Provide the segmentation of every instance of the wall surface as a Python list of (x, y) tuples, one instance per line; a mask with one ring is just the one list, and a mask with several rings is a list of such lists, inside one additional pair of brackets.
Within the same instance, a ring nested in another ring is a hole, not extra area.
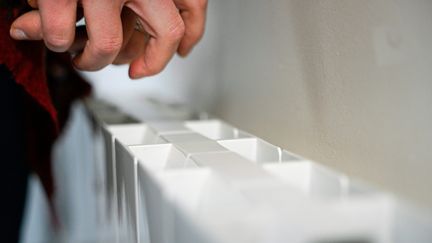
[(303, 1), (299, 0), (239, 0), (235, 1), (217, 1), (220, 40), (218, 58), (218, 78), (220, 82), (217, 101), (213, 107), (215, 113), (230, 122), (295, 152), (371, 182), (432, 207), (432, 71), (432, 1), (354, 0)]

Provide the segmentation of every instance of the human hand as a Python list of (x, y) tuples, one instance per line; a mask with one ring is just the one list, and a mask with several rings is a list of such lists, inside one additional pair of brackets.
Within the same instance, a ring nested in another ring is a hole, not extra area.
[[(85, 43), (83, 52), (74, 58), (75, 65), (78, 69), (87, 70), (97, 70), (111, 63), (130, 63), (129, 75), (133, 78), (153, 75), (161, 71), (176, 51), (183, 56), (189, 52), (202, 36), (204, 29), (206, 4), (206, 0), (161, 0), (157, 1), (145, 0), (133, 0), (125, 2), (124, 0), (83, 0), (82, 5), (86, 19), (86, 28), (88, 35), (88, 40), (83, 42), (81, 38), (74, 38), (77, 5), (70, 4), (68, 0), (34, 0), (29, 3), (34, 7), (39, 6), (39, 10), (34, 10), (21, 16), (11, 25), (11, 36), (16, 39), (25, 39), (32, 40), (43, 39), (48, 47), (52, 50), (61, 52), (78, 46), (72, 42)], [(141, 22), (143, 31), (133, 31), (137, 21)], [(16, 30), (20, 30), (26, 35), (21, 35)], [(118, 11), (121, 11), (122, 19)], [(122, 8), (123, 4), (126, 8)]]

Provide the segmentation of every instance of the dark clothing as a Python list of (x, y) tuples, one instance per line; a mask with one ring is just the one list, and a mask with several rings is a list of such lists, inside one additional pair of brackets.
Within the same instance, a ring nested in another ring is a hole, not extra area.
[[(10, 37), (9, 32), (10, 27), (13, 21), (24, 12), (29, 10), (28, 4), (23, 0), (0, 0), (1, 3), (0, 8), (0, 65), (4, 65), (9, 71), (9, 76), (11, 76), (23, 93), (22, 98), (23, 109), (24, 123), (22, 127), (26, 135), (24, 151), (29, 161), (31, 169), (38, 174), (45, 189), (50, 198), (54, 190), (50, 166), (50, 153), (52, 144), (59, 131), (58, 127), (57, 112), (53, 104), (46, 79), (45, 60), (45, 49), (42, 41), (15, 41)], [(9, 100), (8, 104), (13, 105)]]
[[(50, 200), (55, 190), (51, 172), (51, 149), (61, 129), (66, 123), (70, 106), (73, 101), (90, 93), (90, 86), (73, 70), (69, 54), (58, 54), (48, 53), (42, 41), (13, 41), (9, 35), (9, 28), (14, 19), (30, 9), (25, 0), (0, 0), (0, 127), (1, 131), (0, 144), (0, 193), (1, 197), (0, 204), (0, 242), (18, 242), (25, 201), (28, 176), (32, 171), (38, 175)], [(56, 219), (55, 212), (52, 216)]]
[(1, 134), (0, 141), (1, 170), (0, 177), (0, 192), (2, 195), (0, 202), (0, 214), (3, 222), (0, 227), (2, 227), (1, 242), (18, 242), (19, 238), (19, 231), (22, 219), (25, 203), (27, 184), (29, 173), (28, 162), (26, 161), (25, 144), (25, 131), (24, 127), (25, 117), (25, 99), (26, 95), (13, 78), (11, 73), (2, 65), (0, 65), (0, 112), (1, 116), (0, 123)]

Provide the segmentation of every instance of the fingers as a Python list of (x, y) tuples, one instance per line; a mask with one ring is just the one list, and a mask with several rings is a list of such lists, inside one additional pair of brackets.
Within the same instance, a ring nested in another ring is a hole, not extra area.
[(101, 69), (107, 65), (112, 63), (120, 50), (123, 38), (122, 29), (122, 24), (120, 19), (121, 7), (121, 3), (115, 0), (111, 1), (83, 0), (82, 3), (86, 20), (87, 33), (89, 38), (83, 52), (74, 59), (74, 65), (79, 69), (92, 71)]
[[(14, 21), (11, 27), (10, 32), (11, 37), (17, 40), (41, 40), (43, 39), (41, 22), (40, 15), (38, 10), (33, 10), (26, 13), (21, 16)], [(76, 28), (76, 33), (75, 38), (73, 43), (67, 51), (73, 54), (81, 52), (84, 49), (86, 41), (88, 40), (85, 28), (85, 26), (81, 26)]]
[(145, 1), (135, 0), (128, 3), (128, 5), (141, 19), (144, 29), (150, 36), (145, 46), (144, 53), (130, 64), (129, 74), (131, 78), (138, 78), (146, 76), (150, 76), (159, 73), (166, 65), (176, 51), (181, 39), (184, 35), (185, 27), (176, 7), (171, 0)]
[[(153, 0), (131, 0), (125, 4), (134, 10), (132, 11), (124, 7), (121, 22), (120, 17), (122, 5), (121, 0), (102, 1), (88, 0), (81, 0), (86, 20), (88, 39), (84, 30), (83, 35), (77, 33), (77, 37), (71, 48), (74, 37), (77, 5), (77, 0), (28, 0), (30, 6), (40, 8), (40, 19), (37, 11), (32, 11), (23, 15), (14, 22), (11, 29), (11, 36), (16, 39), (45, 40), (47, 47), (55, 51), (64, 51), (71, 47), (70, 51), (79, 52), (84, 48), (83, 52), (74, 59), (74, 63), (77, 68), (84, 70), (97, 70), (111, 63), (127, 63), (134, 59), (130, 66), (129, 74), (133, 78), (148, 76), (160, 73), (176, 51), (183, 56), (187, 55), (201, 38), (204, 31), (207, 0)], [(133, 11), (138, 15), (147, 35), (134, 30), (136, 17)]]
[(119, 65), (120, 64), (128, 64), (139, 57), (143, 52), (145, 49), (145, 44), (147, 40), (147, 34), (136, 31), (134, 31), (131, 36), (128, 42), (122, 49), (119, 54), (116, 58), (113, 64)]
[[(136, 19), (134, 12), (127, 8), (123, 8), (121, 15), (122, 24), (123, 32), (123, 42), (122, 47), (119, 53), (113, 62), (113, 64), (124, 64), (129, 63), (141, 54), (145, 44), (146, 36), (145, 34), (134, 30), (135, 23)], [(85, 26), (77, 27), (75, 40), (73, 44), (69, 50), (72, 54), (82, 52), (88, 39), (86, 31)]]
[(129, 44), (133, 37), (135, 31), (134, 28), (137, 17), (133, 11), (126, 7), (122, 9), (121, 17), (123, 33), (123, 41), (121, 49), (118, 55), (112, 64), (122, 64), (129, 63), (133, 59), (139, 54), (138, 50), (135, 51), (134, 48), (141, 48), (144, 44), (144, 42), (141, 42), (140, 45), (133, 44), (133, 45)]
[(144, 49), (146, 41), (146, 33), (143, 33), (136, 30), (135, 29), (137, 21), (137, 16), (132, 10), (125, 6), (122, 11), (122, 16), (123, 38), (123, 44), (121, 49), (118, 55), (112, 64), (124, 64), (129, 63), (140, 55)]
[(39, 13), (37, 10), (33, 10), (24, 14), (15, 20), (11, 26), (10, 34), (13, 39), (20, 40), (42, 40), (43, 36), (42, 31), (41, 21)]
[(180, 43), (178, 50), (178, 54), (182, 56), (186, 56), (198, 42), (202, 37), (204, 33), (205, 24), (206, 16), (207, 0), (175, 0), (175, 4), (179, 10), (185, 25), (185, 34)]
[(53, 51), (58, 52), (64, 52), (69, 48), (73, 41), (75, 33), (76, 10), (77, 6), (77, 0), (38, 0), (37, 3), (40, 12), (41, 18), (42, 31), (45, 43), (48, 48)]

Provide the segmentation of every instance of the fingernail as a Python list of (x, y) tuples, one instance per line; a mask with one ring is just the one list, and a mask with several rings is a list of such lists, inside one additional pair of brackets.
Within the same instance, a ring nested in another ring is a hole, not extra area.
[(130, 79), (135, 80), (142, 78), (143, 78), (143, 75), (140, 75), (136, 73), (129, 72), (129, 75)]
[(136, 71), (137, 70), (132, 70), (131, 66), (129, 66), (129, 70), (128, 72), (130, 79), (135, 80), (145, 77), (144, 76), (143, 74)]
[(192, 50), (193, 49), (181, 49), (183, 50), (178, 50), (178, 54), (183, 58), (185, 58), (189, 55)]
[(19, 29), (13, 28), (10, 31), (10, 33), (11, 37), (17, 40), (27, 40), (28, 38), (28, 37), (25, 33), (25, 32)]

